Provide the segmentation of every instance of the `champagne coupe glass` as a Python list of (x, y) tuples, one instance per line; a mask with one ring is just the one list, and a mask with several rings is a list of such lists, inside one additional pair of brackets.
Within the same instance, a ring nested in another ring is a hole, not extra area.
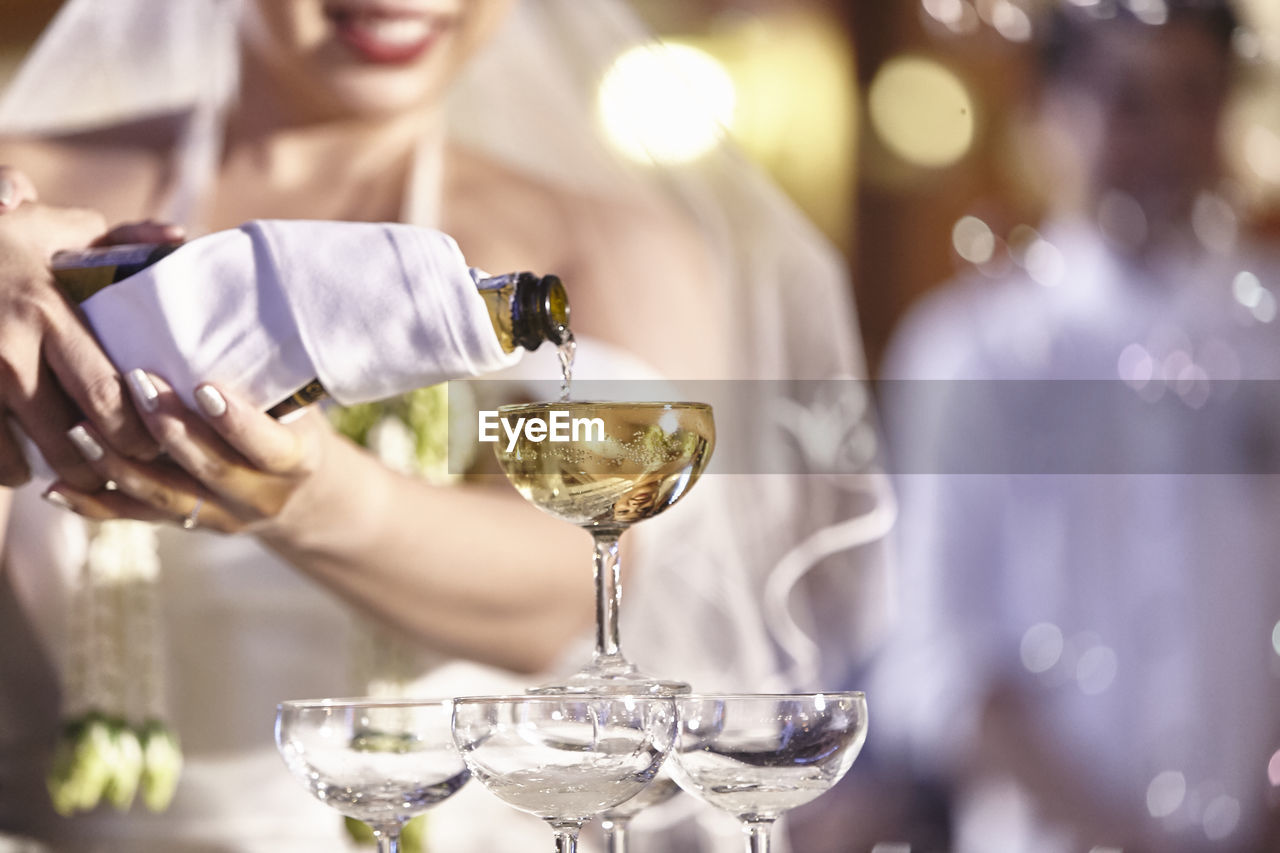
[(671, 773), (684, 790), (738, 818), (747, 837), (747, 853), (769, 853), (771, 826), (784, 812), (815, 799), (836, 784), (850, 768), (865, 741), (867, 726), (866, 702), (862, 692), (783, 695), (743, 694), (676, 696), (680, 730), (672, 752)]
[(672, 745), (676, 729), (676, 712), (673, 698), (646, 693), (641, 695), (568, 693), (464, 698), (454, 701), (453, 739), (471, 772), (486, 788), (509, 805), (542, 818), (553, 828), (557, 853), (574, 853), (580, 827), (595, 815), (633, 797), (652, 781)]
[(372, 828), (380, 853), (397, 853), (403, 823), (455, 794), (469, 778), (469, 772), (453, 743), (450, 726), (453, 703), (449, 700), (428, 701), (357, 699), (328, 699), (309, 701), (287, 701), (278, 706), (275, 729), (277, 747), (293, 775), (320, 800), (346, 816), (363, 821)]
[[(714, 449), (715, 433), (711, 407), (698, 402), (603, 402), (569, 401), (502, 406), (498, 411), (504, 434), (495, 444), (500, 467), (522, 496), (541, 510), (588, 530), (593, 537), (597, 620), (595, 650), (591, 662), (562, 685), (539, 688), (533, 692), (640, 693), (675, 694), (689, 691), (688, 684), (645, 677), (623, 656), (619, 644), (618, 613), (621, 596), (618, 539), (629, 526), (667, 510), (686, 494), (702, 473)], [(565, 440), (556, 440), (557, 426)], [(528, 428), (531, 424), (542, 424), (536, 431)]]

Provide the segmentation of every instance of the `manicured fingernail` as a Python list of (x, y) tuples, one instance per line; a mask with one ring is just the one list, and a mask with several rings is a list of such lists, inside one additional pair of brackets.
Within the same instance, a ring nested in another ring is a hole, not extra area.
[(164, 227), (162, 232), (165, 239), (171, 241), (180, 241), (186, 238), (186, 230), (184, 226), (176, 224), (169, 224)]
[(60, 508), (68, 510), (73, 509), (73, 505), (69, 499), (60, 492), (51, 488), (43, 493), (42, 497), (51, 504)]
[(153, 381), (146, 371), (136, 368), (127, 372), (127, 378), (135, 397), (144, 410), (148, 412), (155, 412), (158, 406), (159, 393)]
[(227, 404), (225, 399), (212, 385), (202, 385), (196, 388), (194, 395), (197, 403), (202, 411), (210, 417), (219, 417), (227, 412)]
[(5, 207), (11, 206), (16, 196), (16, 186), (12, 180), (8, 178), (0, 178), (0, 206)]
[(92, 463), (101, 460), (104, 455), (104, 450), (83, 425), (78, 424), (70, 429), (67, 434), (70, 439), (84, 457)]

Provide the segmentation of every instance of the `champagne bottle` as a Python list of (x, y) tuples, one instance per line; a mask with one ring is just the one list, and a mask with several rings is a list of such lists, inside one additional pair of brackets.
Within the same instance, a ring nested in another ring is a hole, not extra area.
[[(566, 290), (559, 277), (522, 272), (491, 276), (472, 267), (471, 272), (477, 291), (484, 301), (495, 334), (504, 352), (511, 353), (517, 349), (536, 350), (545, 340), (561, 347), (571, 336), (569, 325), (570, 309)], [(131, 244), (55, 253), (50, 266), (55, 279), (73, 301), (81, 303), (105, 287), (122, 281), (159, 261), (179, 248), (181, 244)], [(267, 410), (272, 417), (281, 418), (327, 396), (327, 391), (316, 378)]]

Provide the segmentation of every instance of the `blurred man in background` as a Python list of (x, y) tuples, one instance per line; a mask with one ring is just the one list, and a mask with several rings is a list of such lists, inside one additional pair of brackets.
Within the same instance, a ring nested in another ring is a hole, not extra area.
[(1274, 788), (1280, 781), (1280, 662), (1272, 638), (1280, 613), (1280, 480), (1273, 476), (1280, 421), (1265, 409), (1265, 382), (1280, 375), (1280, 338), (1274, 325), (1279, 265), (1242, 236), (1230, 204), (1218, 193), (1220, 116), (1231, 84), (1235, 15), (1223, 0), (1063, 1), (1050, 11), (1041, 30), (1040, 160), (1052, 189), (1050, 218), (1014, 248), (1019, 267), (1000, 278), (972, 276), (943, 289), (907, 318), (885, 363), (887, 380), (886, 391), (888, 429), (901, 475), (902, 626), (869, 693), (880, 749), (902, 748), (921, 778), (942, 777), (952, 794), (955, 851), (1253, 851), (1275, 848)]

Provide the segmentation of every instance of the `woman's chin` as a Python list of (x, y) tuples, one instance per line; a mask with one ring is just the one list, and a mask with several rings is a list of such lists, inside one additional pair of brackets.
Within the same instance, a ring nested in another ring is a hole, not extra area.
[(338, 117), (363, 118), (386, 117), (429, 109), (440, 100), (440, 93), (446, 88), (446, 82), (423, 79), (423, 75), (372, 68), (349, 68), (329, 77), (326, 96)]

